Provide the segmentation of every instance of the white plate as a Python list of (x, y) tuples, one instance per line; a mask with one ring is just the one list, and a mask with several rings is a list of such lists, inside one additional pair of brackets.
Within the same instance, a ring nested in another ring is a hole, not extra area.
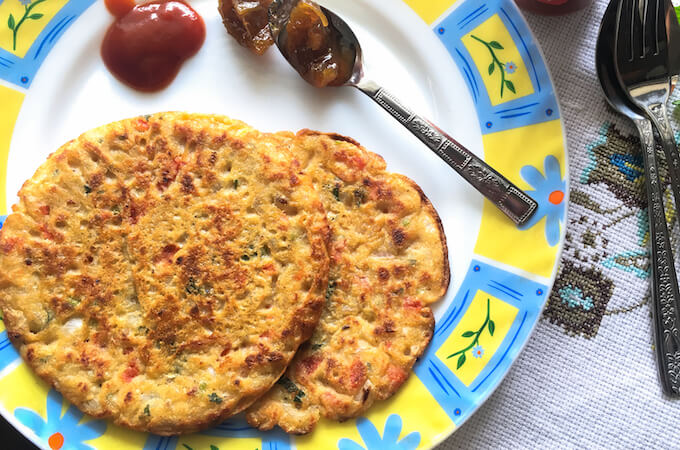
[[(397, 436), (418, 433), (418, 445), (429, 447), (447, 436), (481, 404), (500, 381), (531, 332), (551, 287), (563, 235), (558, 226), (559, 242), (545, 242), (543, 221), (519, 232), (447, 166), (367, 97), (350, 87), (315, 89), (304, 82), (274, 48), (259, 58), (237, 44), (224, 30), (214, 0), (195, 0), (190, 3), (206, 21), (207, 38), (198, 54), (186, 62), (171, 86), (156, 94), (143, 94), (124, 86), (107, 71), (100, 57), (100, 43), (112, 18), (101, 1), (73, 0), (65, 6), (78, 11), (46, 56), (36, 57), (35, 77), (2, 71), (2, 57), (24, 59), (41, 52), (34, 48), (49, 37), (47, 25), (24, 57), (3, 50), (0, 33), (0, 80), (22, 80), (18, 85), (0, 81), (5, 86), (25, 94), (10, 138), (5, 191), (8, 206), (16, 201), (16, 192), (53, 150), (88, 129), (127, 117), (168, 110), (227, 114), (264, 131), (314, 129), (348, 135), (386, 159), (389, 170), (403, 173), (418, 183), (434, 205), (442, 219), (450, 251), (452, 282), (446, 297), (434, 307), (437, 326), (434, 341), (415, 369), (416, 374), (394, 398), (370, 411), (366, 418), (336, 426), (322, 422), (310, 438), (289, 438), (277, 433), (259, 433), (236, 421), (201, 434), (169, 439), (143, 435), (107, 425), (105, 434), (87, 443), (109, 449), (125, 444), (164, 448), (213, 444), (225, 449), (227, 445), (298, 446), (342, 446), (342, 437), (372, 448), (388, 442), (370, 442), (370, 426), (387, 430), (399, 425)], [(532, 189), (544, 213), (548, 209), (545, 186), (533, 186), (521, 177), (519, 167), (532, 166), (544, 173), (543, 159), (552, 156), (558, 161), (558, 187), (566, 194), (566, 158), (556, 99), (539, 51), (513, 3), (507, 0), (494, 0), (486, 3), (464, 0), (447, 9), (428, 0), (326, 0), (320, 2), (345, 18), (362, 43), (368, 74), (398, 96), (414, 110), (430, 118), (476, 154), (489, 160), (522, 188)], [(0, 390), (11, 381), (24, 387), (23, 394), (0, 394), (0, 412), (32, 440), (44, 447), (53, 433), (62, 432), (66, 445), (88, 435), (59, 429), (60, 417), (44, 417), (46, 429), (17, 420), (16, 407), (36, 409), (36, 402), (61, 402), (61, 396), (48, 389), (24, 368), (11, 346), (2, 348), (5, 331), (0, 336)], [(494, 297), (496, 335), (482, 345), (487, 354), (477, 360), (470, 349), (465, 368), (442, 353), (466, 343), (461, 333), (483, 315), (479, 295)], [(515, 58), (504, 63), (503, 75), (515, 80), (516, 98), (496, 98), (491, 73), (486, 73), (488, 50), (467, 41), (471, 33), (493, 35), (495, 42), (507, 36), (497, 57)], [(441, 15), (434, 25), (424, 23), (438, 7)], [(553, 207), (563, 214), (567, 203), (566, 197)], [(50, 25), (60, 19), (59, 12), (49, 18)], [(532, 144), (524, 148), (517, 142), (525, 139)]]

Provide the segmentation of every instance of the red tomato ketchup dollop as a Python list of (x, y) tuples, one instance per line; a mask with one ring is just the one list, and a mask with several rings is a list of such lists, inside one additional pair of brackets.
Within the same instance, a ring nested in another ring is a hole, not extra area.
[(133, 0), (106, 0), (106, 6), (117, 18), (109, 28), (102, 43), (101, 50), (102, 59), (110, 72), (122, 82), (135, 89), (146, 92), (158, 91), (168, 86), (176, 76), (185, 60), (196, 54), (204, 42), (206, 33), (204, 21), (195, 10), (185, 3), (177, 0), (155, 1), (135, 6)]

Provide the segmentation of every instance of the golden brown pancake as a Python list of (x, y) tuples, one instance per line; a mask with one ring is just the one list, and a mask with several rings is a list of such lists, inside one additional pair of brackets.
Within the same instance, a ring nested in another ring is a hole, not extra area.
[(387, 172), (382, 158), (365, 150), (351, 139), (336, 135), (304, 131), (295, 136), (283, 133), (269, 137), (280, 148), (290, 149), (300, 159), (304, 177), (310, 179), (321, 195), (331, 229), (330, 272), (325, 304), (320, 321), (311, 339), (303, 345), (284, 375), (274, 388), (247, 410), (246, 417), (250, 424), (264, 430), (279, 426), (289, 433), (308, 433), (321, 417), (343, 421), (361, 415), (375, 402), (390, 397), (406, 380), (415, 361), (423, 352), (432, 337), (434, 320), (430, 305), (444, 295), (450, 282), (446, 242), (438, 215), (417, 184), (404, 176)]
[(242, 410), (273, 386), (318, 321), (327, 285), (328, 261), (327, 249), (328, 229), (323, 206), (309, 179), (297, 175), (299, 169), (287, 148), (271, 145), (260, 133), (240, 122), (218, 116), (165, 113), (119, 121), (90, 131), (56, 150), (21, 189), (18, 203), (0, 231), (0, 301), (9, 337), (33, 370), (84, 412), (136, 429), (161, 434), (176, 434), (204, 428)]

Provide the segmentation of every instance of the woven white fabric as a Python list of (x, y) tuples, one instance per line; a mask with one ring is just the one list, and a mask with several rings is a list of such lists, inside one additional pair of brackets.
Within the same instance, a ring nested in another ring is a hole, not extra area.
[[(595, 158), (598, 149), (624, 149), (634, 157), (639, 144), (632, 125), (609, 110), (601, 93), (594, 67), (594, 51), (600, 20), (606, 6), (606, 0), (595, 0), (589, 9), (567, 16), (552, 18), (527, 14), (527, 19), (543, 50), (555, 83), (568, 136), (571, 183), (571, 203), (567, 220), (568, 236), (558, 283), (552, 293), (548, 308), (520, 357), (496, 392), (455, 434), (440, 445), (439, 449), (618, 448), (680, 448), (680, 401), (663, 397), (657, 377), (649, 306), (645, 301), (649, 288), (645, 233), (646, 212), (639, 204), (641, 182), (631, 182), (630, 192), (613, 193), (618, 188), (596, 173), (609, 162)], [(590, 287), (594, 294), (571, 299), (565, 293), (572, 292), (580, 282), (582, 291)]]

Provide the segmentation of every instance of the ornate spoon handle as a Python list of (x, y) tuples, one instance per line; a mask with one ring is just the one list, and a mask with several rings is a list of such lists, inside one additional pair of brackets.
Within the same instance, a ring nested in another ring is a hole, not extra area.
[(663, 194), (660, 182), (651, 121), (645, 119), (634, 120), (640, 134), (645, 168), (650, 232), (652, 285), (651, 289), (652, 311), (655, 334), (656, 350), (661, 382), (664, 392), (669, 395), (680, 396), (680, 335), (678, 330), (680, 297), (663, 201)]
[(538, 207), (537, 202), (458, 142), (424, 118), (414, 113), (406, 107), (393, 95), (373, 81), (362, 80), (355, 86), (374, 100), (417, 137), (435, 153), (513, 221), (516, 225), (522, 225), (529, 220)]
[(666, 104), (660, 103), (644, 108), (659, 132), (663, 147), (671, 182), (671, 186), (674, 196), (676, 211), (680, 211), (680, 154), (678, 151), (670, 122), (668, 118)]

